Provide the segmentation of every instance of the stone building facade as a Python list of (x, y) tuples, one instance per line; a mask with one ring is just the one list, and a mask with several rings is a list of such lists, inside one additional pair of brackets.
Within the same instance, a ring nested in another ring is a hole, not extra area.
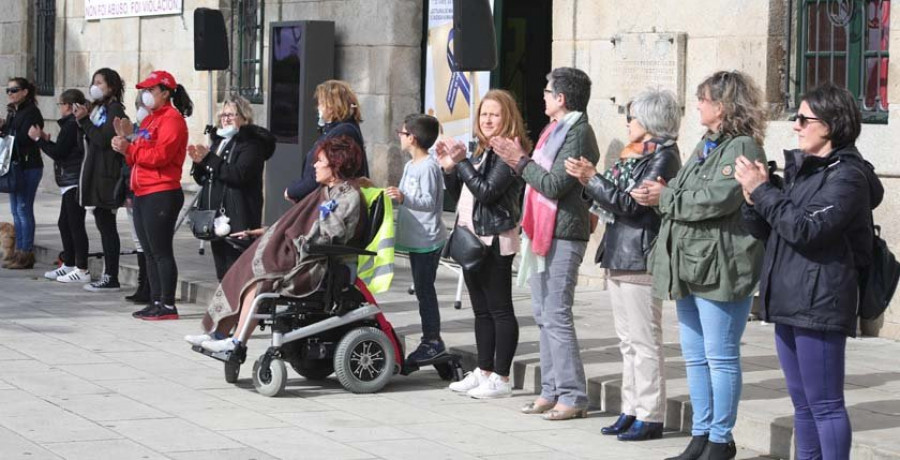
[[(546, 0), (552, 2), (552, 66), (575, 66), (587, 71), (595, 83), (588, 113), (607, 163), (617, 154), (624, 140), (623, 102), (610, 97), (620, 75), (610, 70), (617, 54), (615, 37), (631, 34), (671, 34), (683, 36), (683, 52), (678, 65), (683, 73), (681, 95), (686, 104), (680, 139), (682, 152), (690, 152), (703, 133), (695, 107), (694, 89), (704, 77), (719, 69), (738, 69), (752, 76), (763, 89), (771, 112), (765, 148), (769, 158), (781, 161), (781, 150), (797, 145), (788, 116), (795, 111), (800, 18), (797, 0)], [(393, 133), (405, 115), (421, 109), (423, 18), (428, 0), (264, 0), (263, 73), (268, 66), (268, 24), (274, 21), (310, 19), (330, 20), (336, 23), (336, 77), (350, 82), (360, 96), (370, 165), (377, 183), (396, 183), (404, 162)], [(55, 94), (68, 87), (87, 88), (92, 70), (106, 66), (118, 69), (129, 87), (154, 68), (166, 68), (185, 84), (197, 107), (189, 122), (193, 142), (202, 142), (202, 128), (208, 120), (206, 74), (193, 69), (192, 11), (199, 7), (220, 8), (228, 15), (238, 0), (184, 0), (183, 15), (84, 21), (84, 0), (56, 0)], [(887, 191), (884, 203), (876, 210), (876, 220), (892, 248), (900, 253), (900, 174), (900, 160), (893, 157), (893, 148), (900, 140), (900, 105), (888, 103), (879, 123), (866, 123), (857, 146), (876, 167)], [(19, 75), (33, 76), (35, 61), (34, 17), (38, 0), (7, 0), (0, 21), (0, 77)], [(900, 299), (896, 299), (882, 320), (864, 326), (868, 333), (900, 339)], [(888, 102), (900, 98), (900, 67), (884, 58)], [(898, 12), (891, 11), (881, 18), (887, 50), (898, 48)], [(839, 0), (833, 16), (840, 16), (842, 5), (888, 3), (883, 0)], [(228, 77), (218, 74), (214, 90), (217, 97), (230, 89)], [(49, 119), (55, 111), (53, 97), (41, 96), (41, 109)], [(596, 282), (599, 273), (587, 262), (582, 270), (585, 282)], [(256, 105), (258, 123), (266, 125), (265, 106)], [(533, 0), (494, 0), (500, 4)], [(588, 261), (599, 237), (595, 235)], [(129, 101), (135, 94), (131, 89), (125, 96)]]

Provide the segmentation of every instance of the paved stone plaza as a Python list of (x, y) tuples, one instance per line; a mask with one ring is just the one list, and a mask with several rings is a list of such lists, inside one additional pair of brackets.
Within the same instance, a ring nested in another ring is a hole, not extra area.
[[(461, 459), (469, 458), (550, 459), (591, 458), (660, 459), (678, 453), (689, 440), (684, 432), (690, 412), (673, 308), (667, 304), (664, 314), (669, 399), (666, 436), (662, 440), (628, 444), (598, 434), (617, 410), (619, 359), (606, 293), (598, 288), (578, 288), (576, 321), (593, 404), (589, 419), (552, 423), (518, 413), (518, 407), (532, 399), (537, 375), (537, 329), (531, 317), (527, 290), (513, 291), (522, 335), (512, 376), (519, 388), (512, 399), (482, 402), (449, 392), (433, 370), (395, 377), (385, 390), (375, 395), (350, 395), (333, 377), (324, 386), (312, 385), (290, 370), (286, 395), (268, 399), (254, 392), (250, 379), (251, 364), (266, 346), (267, 334), (258, 334), (250, 343), (249, 356), (237, 386), (225, 383), (221, 363), (191, 351), (181, 337), (198, 331), (204, 301), (215, 284), (211, 257), (197, 255), (198, 242), (182, 231), (177, 237), (182, 296), (201, 302), (180, 302), (181, 320), (152, 323), (135, 320), (128, 314), (136, 308), (120, 300), (126, 294), (90, 294), (77, 286), (63, 285), (40, 278), (59, 245), (55, 225), (59, 195), (40, 193), (36, 209), (43, 262), (32, 271), (0, 270), (0, 446), (0, 459), (237, 459), (312, 458)], [(900, 459), (900, 345), (887, 339), (852, 339), (848, 346), (847, 397), (854, 428), (854, 459)], [(763, 458), (757, 452), (786, 457), (790, 454), (792, 410), (776, 358), (771, 325), (754, 322), (749, 325), (743, 344), (744, 390), (735, 438), (745, 449), (739, 458)], [(452, 272), (441, 267), (438, 279), (445, 341), (473, 365), (472, 315), (464, 296), (462, 311), (451, 308), (456, 279)], [(400, 258), (393, 289), (377, 298), (409, 348), (419, 339), (416, 300), (405, 292), (411, 281), (405, 259)], [(131, 247), (123, 211), (119, 213), (124, 248)], [(125, 279), (133, 277), (133, 258), (123, 257)]]

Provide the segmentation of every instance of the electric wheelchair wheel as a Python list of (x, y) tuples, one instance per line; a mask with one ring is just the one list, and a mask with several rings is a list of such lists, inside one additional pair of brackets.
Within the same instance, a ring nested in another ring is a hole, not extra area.
[(241, 365), (237, 362), (225, 361), (224, 366), (225, 382), (233, 384), (237, 382), (240, 370)]
[(269, 365), (264, 367), (260, 364), (265, 360), (265, 354), (255, 361), (253, 368), (253, 376), (252, 378), (253, 384), (258, 393), (267, 397), (273, 397), (278, 395), (284, 390), (286, 383), (286, 368), (283, 360), (277, 358), (273, 358), (269, 361)]
[(361, 327), (352, 330), (345, 334), (338, 344), (334, 356), (334, 369), (340, 383), (348, 390), (354, 393), (371, 393), (376, 392), (383, 388), (391, 378), (394, 372), (395, 360), (393, 345), (385, 333), (377, 328), (369, 327)]

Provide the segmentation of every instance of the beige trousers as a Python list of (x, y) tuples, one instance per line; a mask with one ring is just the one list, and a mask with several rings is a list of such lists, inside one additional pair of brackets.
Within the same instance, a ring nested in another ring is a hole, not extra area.
[(651, 286), (617, 281), (611, 279), (608, 283), (611, 296), (615, 328), (620, 341), (620, 349), (623, 359), (621, 395), (621, 412), (627, 415), (633, 415), (644, 422), (663, 422), (665, 414), (665, 390), (664, 357), (662, 338), (662, 301), (651, 296)]

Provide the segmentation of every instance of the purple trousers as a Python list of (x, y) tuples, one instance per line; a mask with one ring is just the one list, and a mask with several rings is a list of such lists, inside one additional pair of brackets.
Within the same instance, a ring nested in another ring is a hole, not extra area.
[(785, 375), (787, 387), (795, 409), (794, 426), (795, 430), (796, 456), (797, 460), (849, 460), (852, 433), (844, 399), (845, 355), (846, 336), (840, 333), (817, 331), (803, 328), (776, 324), (776, 347), (780, 363)]

